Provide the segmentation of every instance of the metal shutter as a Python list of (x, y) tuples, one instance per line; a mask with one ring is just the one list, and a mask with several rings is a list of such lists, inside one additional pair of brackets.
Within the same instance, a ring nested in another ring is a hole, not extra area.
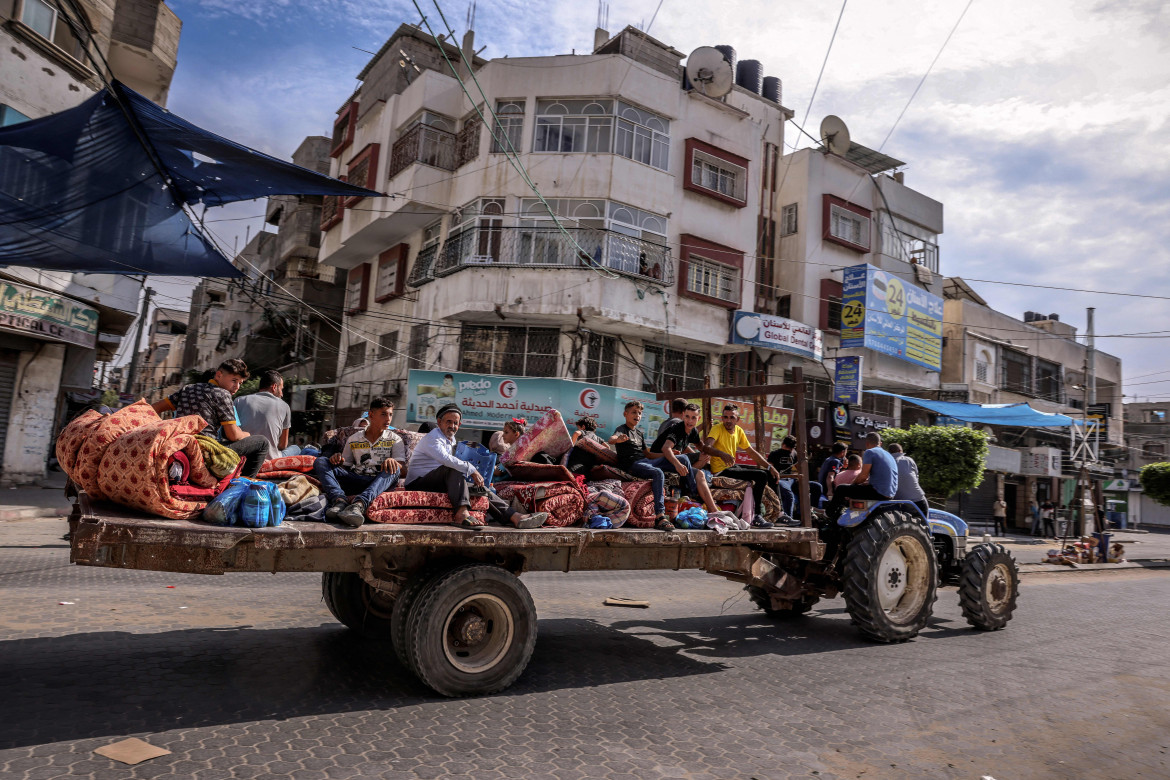
[(0, 350), (0, 472), (3, 467), (3, 458), (12, 399), (14, 394), (17, 375), (19, 352), (14, 350)]

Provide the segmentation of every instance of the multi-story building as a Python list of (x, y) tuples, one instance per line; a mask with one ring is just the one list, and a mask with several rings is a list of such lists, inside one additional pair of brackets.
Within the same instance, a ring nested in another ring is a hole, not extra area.
[[(1085, 457), (1099, 499), (1101, 485), (1110, 479), (1124, 458), (1121, 359), (1103, 352), (1094, 351), (1095, 394), (1086, 378), (1089, 367), (1088, 344), (1077, 340), (1077, 329), (1054, 314), (1027, 312), (1022, 320), (994, 310), (959, 277), (945, 279), (942, 392), (945, 399), (984, 404), (1027, 403), (1036, 410), (1098, 420), (1095, 460)], [(1008, 502), (1010, 515), (1021, 526), (1031, 521), (1025, 516), (1031, 499), (1072, 504), (1081, 458), (1073, 460), (1074, 444), (1069, 428), (992, 429), (988, 429), (995, 439), (988, 466), (990, 474), (972, 495), (971, 512), (990, 514), (990, 505), (997, 490)]]
[(180, 310), (157, 308), (152, 311), (147, 337), (147, 347), (139, 352), (139, 366), (135, 386), (130, 390), (133, 395), (154, 400), (176, 390), (182, 379), (182, 354), (185, 348), (185, 340), (188, 324), (188, 313)]
[(1121, 465), (1125, 470), (1124, 476), (1115, 486), (1117, 490), (1106, 493), (1107, 497), (1119, 501), (1116, 511), (1126, 511), (1131, 528), (1134, 522), (1150, 526), (1170, 526), (1170, 508), (1155, 502), (1143, 493), (1138, 479), (1141, 469), (1148, 465), (1170, 460), (1170, 402), (1138, 402), (1124, 404), (1124, 438), (1126, 446), (1126, 457)]
[(716, 100), (684, 85), (682, 53), (631, 27), (612, 37), (599, 29), (592, 54), (481, 60), (464, 41), (474, 80), (462, 65), (457, 79), (442, 57), (460, 63), (459, 48), (404, 24), (358, 76), (362, 84), (341, 106), (334, 129), (331, 173), (389, 194), (386, 198), (324, 201), (321, 261), (346, 273), (345, 326), (337, 403), (339, 416), (359, 411), (376, 393), (400, 397), (408, 368), (570, 379), (637, 390), (689, 389), (766, 380), (804, 358), (729, 343), (735, 314), (772, 301), (770, 259), (775, 257), (774, 192), (787, 108), (740, 84)]
[[(72, 399), (88, 395), (95, 384), (95, 361), (109, 362), (134, 320), (142, 285), (139, 279), (118, 275), (52, 272), (8, 265), (0, 271), (0, 311), (4, 316), (5, 341), (0, 351), (0, 484), (29, 482), (43, 476), (57, 428), (81, 405)], [(79, 105), (102, 86), (89, 57), (104, 57), (116, 78), (156, 102), (165, 103), (176, 61), (181, 22), (161, 0), (78, 0), (85, 18), (65, 18), (59, 4), (43, 0), (0, 0), (0, 127), (48, 115)]]

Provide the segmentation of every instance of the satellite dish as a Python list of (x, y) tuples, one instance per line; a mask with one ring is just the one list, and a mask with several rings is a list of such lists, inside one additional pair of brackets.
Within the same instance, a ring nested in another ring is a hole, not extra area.
[(702, 94), (711, 98), (719, 98), (730, 92), (734, 81), (734, 76), (731, 65), (724, 57), (723, 53), (713, 47), (703, 46), (694, 50), (687, 59), (686, 75), (691, 85)]
[(830, 152), (843, 157), (849, 150), (851, 141), (849, 131), (843, 120), (834, 115), (828, 115), (822, 121), (820, 128), (820, 135), (823, 146)]

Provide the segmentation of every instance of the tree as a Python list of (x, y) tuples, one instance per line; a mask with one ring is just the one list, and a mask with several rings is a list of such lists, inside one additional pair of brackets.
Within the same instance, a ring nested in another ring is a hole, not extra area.
[(1143, 492), (1159, 504), (1170, 505), (1170, 462), (1160, 462), (1147, 465), (1141, 469), (1139, 479)]
[(988, 437), (985, 432), (962, 426), (927, 426), (915, 425), (907, 429), (889, 429), (882, 431), (883, 444), (898, 443), (919, 466), (919, 482), (925, 493), (934, 498), (945, 499), (957, 492), (970, 490), (981, 484), (988, 450)]

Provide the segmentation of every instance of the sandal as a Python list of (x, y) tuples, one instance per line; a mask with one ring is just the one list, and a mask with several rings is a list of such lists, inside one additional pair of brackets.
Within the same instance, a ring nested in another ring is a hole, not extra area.
[(671, 522), (665, 514), (661, 514), (656, 517), (655, 522), (655, 528), (660, 531), (667, 532), (672, 532), (677, 530), (675, 525)]

